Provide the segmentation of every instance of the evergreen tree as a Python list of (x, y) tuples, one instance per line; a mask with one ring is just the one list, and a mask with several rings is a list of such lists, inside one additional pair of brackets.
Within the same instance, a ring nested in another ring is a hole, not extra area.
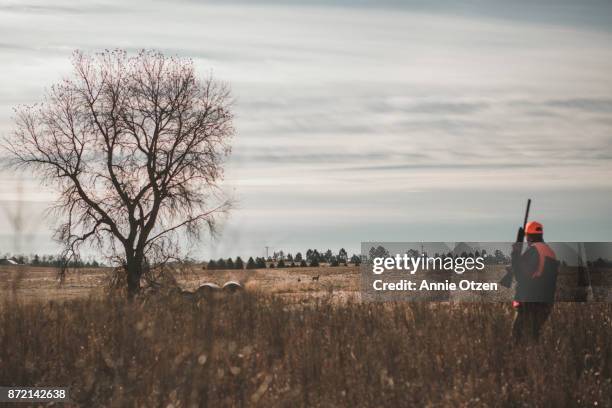
[[(421, 255), (418, 250), (414, 249), (410, 249), (407, 251), (407, 255), (410, 257), (416, 258), (420, 256)], [(386, 255), (385, 253), (385, 257), (388, 257), (388, 251)], [(378, 248), (383, 248), (379, 246)]]
[(219, 258), (218, 262), (217, 260), (217, 269), (227, 269), (226, 261), (222, 258)]
[(494, 253), (494, 256), (497, 263), (500, 264), (506, 263), (507, 259), (507, 258), (501, 250), (497, 249), (496, 249)]
[[(371, 248), (369, 252), (369, 259), (371, 260), (378, 257), (383, 258), (389, 257), (389, 252), (383, 247), (379, 245), (377, 248), (371, 247)], [(406, 253), (410, 256), (413, 256), (411, 253), (412, 250), (410, 250)], [(417, 255), (415, 255), (415, 256), (419, 256), (417, 251)]]
[(234, 265), (235, 269), (239, 269), (240, 270), (244, 269), (244, 263), (240, 256), (239, 255), (236, 259), (235, 263)]
[(277, 266), (279, 268), (285, 268), (286, 266), (284, 260), (281, 258), (278, 263)]
[(295, 256), (294, 260), (297, 262), (301, 262), (303, 258), (302, 259), (302, 255), (301, 252), (298, 252)]
[(257, 267), (257, 266), (253, 258), (254, 257), (249, 257), (249, 258), (247, 262), (246, 269), (256, 269)]
[(300, 262), (300, 267), (306, 267), (308, 266), (306, 260), (302, 259)]
[(330, 263), (332, 260), (333, 254), (331, 250), (329, 249), (325, 252), (324, 257), (325, 262)]
[(329, 263), (330, 263), (330, 266), (334, 267), (338, 267), (339, 265), (338, 259), (334, 256), (332, 256)]
[(217, 265), (215, 261), (212, 259), (208, 262), (207, 267), (208, 268), (206, 269), (211, 270), (217, 269)]
[(226, 269), (235, 269), (235, 265), (233, 260), (231, 257), (227, 259), (226, 264)]
[(317, 256), (317, 258), (313, 257), (312, 261), (310, 262), (310, 266), (313, 267), (319, 267), (319, 261)]
[(266, 268), (266, 262), (264, 258), (262, 257), (257, 257), (256, 260), (256, 264), (257, 268), (262, 269)]

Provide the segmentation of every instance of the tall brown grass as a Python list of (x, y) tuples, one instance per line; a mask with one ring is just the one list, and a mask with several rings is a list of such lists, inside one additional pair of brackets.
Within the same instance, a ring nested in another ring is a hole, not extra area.
[(612, 307), (608, 304), (558, 304), (538, 346), (515, 346), (509, 339), (512, 309), (506, 304), (343, 303), (321, 300), (306, 306), (291, 305), (275, 298), (248, 293), (193, 302), (171, 295), (130, 303), (116, 297), (67, 301), (62, 303), (5, 303), (0, 309), (0, 384), (18, 386), (69, 386), (76, 406), (171, 406), (175, 407), (270, 406), (290, 407), (301, 406), (557, 406), (612, 406)]

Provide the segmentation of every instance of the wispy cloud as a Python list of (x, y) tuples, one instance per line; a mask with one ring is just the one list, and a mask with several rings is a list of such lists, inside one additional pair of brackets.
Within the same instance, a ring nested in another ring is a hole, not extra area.
[[(511, 210), (529, 193), (538, 197), (538, 205), (550, 205), (560, 212), (551, 221), (565, 220), (566, 229), (557, 230), (558, 238), (566, 239), (581, 226), (596, 239), (610, 232), (609, 209), (577, 200), (576, 196), (598, 200), (612, 198), (609, 176), (612, 166), (612, 100), (609, 96), (612, 85), (612, 34), (604, 22), (612, 19), (610, 2), (522, 2), (520, 7), (502, 1), (378, 2), (321, 1), (307, 5), (299, 1), (237, 2), (130, 2), (107, 1), (92, 3), (59, 1), (7, 2), (0, 5), (0, 57), (4, 65), (0, 85), (0, 132), (5, 134), (11, 130), (11, 106), (37, 101), (45, 88), (69, 72), (69, 54), (76, 48), (90, 51), (118, 47), (133, 51), (145, 47), (194, 58), (200, 72), (229, 82), (236, 97), (237, 131), (233, 153), (227, 164), (227, 188), (241, 204), (228, 223), (225, 241), (216, 244), (218, 251), (228, 250), (239, 234), (241, 248), (254, 248), (265, 241), (308, 246), (321, 236), (338, 245), (358, 245), (344, 240), (387, 239), (382, 230), (390, 230), (388, 239), (399, 236), (401, 228), (426, 234), (426, 229), (409, 227), (434, 216), (441, 233), (436, 239), (466, 239), (442, 235), (463, 229), (475, 239), (505, 239), (506, 226), (515, 221)], [(291, 233), (296, 223), (300, 225), (302, 239)], [(484, 229), (501, 235), (475, 236)], [(1, 173), (2, 187), (14, 185)], [(478, 211), (468, 210), (478, 196)], [(27, 190), (40, 197), (40, 190), (29, 186)], [(500, 204), (500, 197), (516, 202)], [(481, 223), (466, 222), (480, 217)]]

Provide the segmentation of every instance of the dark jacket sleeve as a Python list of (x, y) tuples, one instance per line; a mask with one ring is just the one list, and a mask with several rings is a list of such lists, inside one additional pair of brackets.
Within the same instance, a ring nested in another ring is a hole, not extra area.
[(529, 247), (523, 254), (519, 256), (513, 256), (512, 261), (512, 267), (515, 274), (516, 279), (519, 284), (528, 282), (532, 280), (534, 275), (538, 268), (539, 262), (539, 254), (535, 247)]

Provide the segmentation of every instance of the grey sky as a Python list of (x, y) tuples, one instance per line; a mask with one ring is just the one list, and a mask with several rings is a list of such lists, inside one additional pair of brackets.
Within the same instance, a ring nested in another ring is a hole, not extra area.
[[(317, 1), (307, 6), (288, 0), (264, 2), (140, 2), (0, 1), (0, 90), (0, 133), (11, 132), (11, 106), (38, 101), (44, 89), (70, 72), (69, 57), (74, 48), (94, 51), (106, 48), (153, 48), (194, 59), (200, 72), (229, 82), (236, 97), (237, 132), (224, 186), (239, 201), (217, 243), (195, 247), (195, 256), (261, 255), (264, 245), (291, 250), (343, 246), (357, 252), (360, 241), (511, 240), (527, 196), (534, 199), (533, 215), (544, 222), (549, 240), (611, 240), (612, 147), (612, 6), (607, 1), (462, 1), (429, 2), (419, 1)], [(53, 250), (48, 227), (36, 215), (53, 194), (29, 180), (24, 187), (33, 236), (24, 243), (24, 252)], [(15, 175), (1, 173), (1, 200), (10, 207), (15, 199)], [(9, 223), (0, 213), (0, 252), (12, 251)]]

